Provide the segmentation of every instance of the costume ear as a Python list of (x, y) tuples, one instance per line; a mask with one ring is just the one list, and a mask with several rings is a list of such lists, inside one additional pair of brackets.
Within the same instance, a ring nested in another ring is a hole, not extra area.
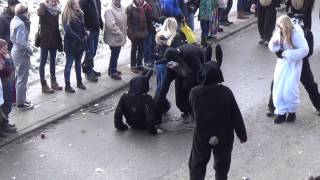
[(146, 76), (149, 81), (153, 73), (153, 70), (149, 70), (146, 75)]
[(204, 62), (206, 62), (211, 61), (212, 55), (212, 48), (213, 47), (209, 46), (205, 49), (205, 55), (204, 59), (205, 57)]
[(219, 43), (217, 46), (216, 44), (215, 53), (216, 59), (218, 67), (221, 67), (223, 58), (223, 53), (221, 47), (221, 46)]

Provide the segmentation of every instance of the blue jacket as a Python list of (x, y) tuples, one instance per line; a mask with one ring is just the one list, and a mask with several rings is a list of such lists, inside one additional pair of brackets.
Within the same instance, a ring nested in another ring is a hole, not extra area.
[(175, 17), (181, 14), (182, 14), (181, 7), (180, 8), (181, 2), (182, 1), (176, 0), (161, 0), (161, 8), (165, 16), (170, 17)]
[(86, 35), (86, 29), (83, 18), (83, 15), (82, 15), (77, 19), (73, 20), (69, 22), (69, 24), (64, 23), (63, 26), (65, 32), (64, 39), (64, 50), (67, 54), (67, 52), (71, 52), (75, 44), (79, 44), (84, 43), (84, 39)]

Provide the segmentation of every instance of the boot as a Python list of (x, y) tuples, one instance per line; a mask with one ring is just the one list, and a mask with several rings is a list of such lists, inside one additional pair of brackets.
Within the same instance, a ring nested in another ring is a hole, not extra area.
[(286, 114), (282, 115), (278, 115), (274, 121), (275, 124), (279, 124), (284, 122), (286, 119)]
[(85, 74), (88, 81), (93, 82), (98, 82), (98, 78), (97, 77), (94, 73), (93, 70), (92, 72)]
[(70, 86), (70, 82), (66, 82), (65, 85), (65, 91), (71, 93), (75, 93), (75, 90)]
[(244, 11), (238, 11), (237, 14), (237, 19), (249, 19), (249, 17), (244, 14)]
[(202, 37), (201, 40), (201, 46), (206, 47), (208, 45), (207, 42), (207, 38), (206, 37)]
[(85, 90), (86, 88), (86, 87), (82, 82), (82, 80), (78, 80), (77, 83), (77, 88)]
[(7, 124), (5, 124), (1, 126), (2, 132), (3, 132), (7, 133), (12, 134), (17, 132), (17, 129), (15, 127), (11, 127)]
[(0, 129), (0, 138), (6, 138), (7, 136), (5, 133), (4, 134), (1, 128)]
[(289, 113), (286, 120), (288, 122), (294, 122), (296, 118), (296, 117), (295, 113)]
[(48, 85), (47, 84), (46, 80), (42, 81), (41, 80), (42, 92), (45, 93), (54, 93), (54, 90), (50, 89)]
[(51, 89), (56, 90), (62, 90), (62, 87), (60, 86), (59, 85), (57, 82), (55, 78), (53, 79), (51, 79)]

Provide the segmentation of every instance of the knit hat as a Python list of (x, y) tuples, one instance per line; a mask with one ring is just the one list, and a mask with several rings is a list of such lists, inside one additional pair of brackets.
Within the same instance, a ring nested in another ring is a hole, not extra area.
[(8, 0), (7, 3), (8, 3), (8, 7), (13, 6), (20, 3), (18, 0)]

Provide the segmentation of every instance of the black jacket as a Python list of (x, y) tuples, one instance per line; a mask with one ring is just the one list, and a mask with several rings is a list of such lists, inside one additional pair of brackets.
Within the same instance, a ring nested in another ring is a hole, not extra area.
[(89, 30), (96, 30), (103, 29), (103, 22), (101, 16), (101, 4), (100, 0), (95, 0), (97, 4), (98, 10), (98, 16), (95, 7), (94, 0), (80, 0), (80, 6), (81, 8), (84, 13), (84, 18), (86, 26), (88, 29)]
[[(196, 122), (196, 126), (194, 134), (195, 138), (200, 138), (204, 142), (209, 142), (209, 140), (212, 136), (216, 136), (219, 140), (218, 147), (232, 147), (234, 139), (234, 130), (241, 142), (245, 142), (247, 140), (247, 136), (245, 126), (243, 121), (242, 116), (236, 101), (232, 92), (229, 88), (223, 85), (217, 84), (223, 81), (223, 77), (220, 68), (217, 68), (217, 66), (213, 66), (213, 72), (211, 67), (214, 62), (208, 62), (201, 66), (200, 71), (202, 75), (202, 84), (193, 88), (190, 93), (189, 97), (195, 117)], [(209, 64), (209, 67), (205, 68), (203, 67)]]
[(0, 16), (0, 38), (6, 40), (8, 44), (8, 50), (10, 51), (12, 47), (12, 44), (10, 40), (10, 23), (14, 15), (10, 10), (9, 8), (6, 8), (2, 14)]

